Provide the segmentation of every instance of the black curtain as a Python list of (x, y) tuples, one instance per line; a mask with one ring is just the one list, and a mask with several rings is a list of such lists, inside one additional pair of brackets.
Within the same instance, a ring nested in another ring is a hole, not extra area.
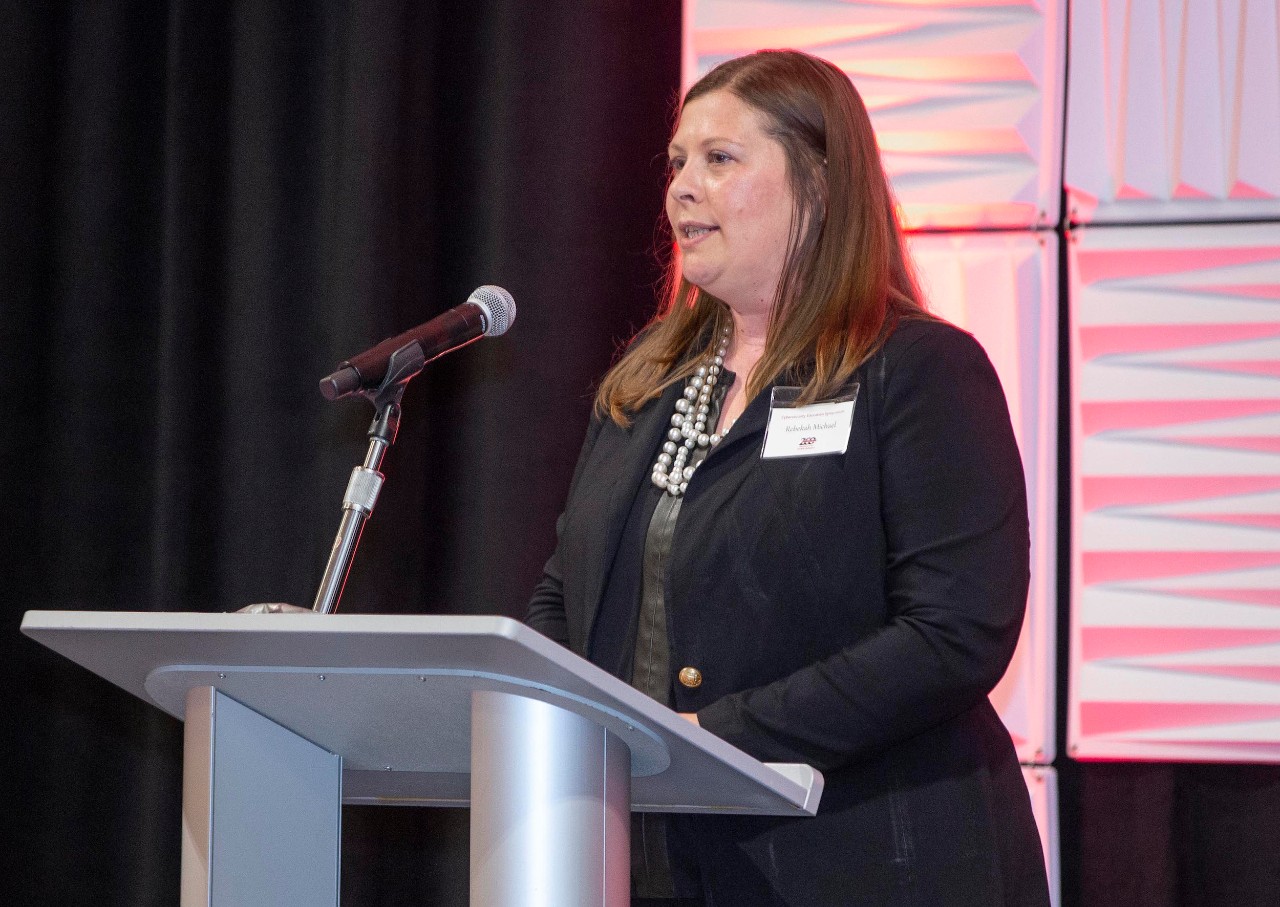
[[(544, 561), (589, 410), (591, 384), (654, 306), (665, 145), (679, 82), (681, 0), (438, 2), (174, 3), (7, 2), (0, 16), (0, 165), (3, 169), (0, 340), (0, 447), (9, 517), (2, 521), (5, 632), (0, 643), (4, 720), (0, 903), (34, 905), (177, 903), (181, 725), (18, 635), (25, 609), (225, 611), (259, 600), (309, 604), (335, 532), (346, 474), (363, 455), (370, 412), (362, 403), (325, 404), (315, 383), (341, 359), (463, 301), (479, 283), (505, 285), (520, 306), (513, 332), (435, 363), (409, 389), (400, 439), (383, 466), (389, 478), (343, 599), (343, 612), (520, 613)], [(344, 817), (344, 904), (466, 903), (466, 816), (462, 811), (348, 809)]]

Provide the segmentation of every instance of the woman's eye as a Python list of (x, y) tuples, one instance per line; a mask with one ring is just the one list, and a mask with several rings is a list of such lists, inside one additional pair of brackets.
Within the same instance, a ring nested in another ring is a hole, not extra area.
[(683, 168), (684, 162), (684, 158), (673, 158), (668, 161), (668, 167), (671, 172), (678, 172)]
[(724, 152), (714, 151), (708, 153), (708, 162), (714, 164), (720, 164), (729, 162), (732, 158)]

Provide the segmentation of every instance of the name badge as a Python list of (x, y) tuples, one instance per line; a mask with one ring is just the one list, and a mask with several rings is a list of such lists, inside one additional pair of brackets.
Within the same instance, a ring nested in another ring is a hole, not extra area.
[(834, 399), (802, 406), (794, 405), (802, 389), (798, 387), (775, 387), (772, 392), (769, 418), (761, 454), (762, 459), (770, 459), (845, 453), (850, 435), (853, 414), (860, 385), (854, 382), (847, 392)]

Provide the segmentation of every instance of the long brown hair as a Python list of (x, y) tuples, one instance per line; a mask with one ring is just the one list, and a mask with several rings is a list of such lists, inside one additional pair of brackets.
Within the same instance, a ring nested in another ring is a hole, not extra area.
[[(797, 51), (769, 50), (721, 63), (690, 88), (680, 108), (714, 91), (727, 90), (764, 115), (767, 131), (785, 150), (788, 177), (795, 202), (791, 239), (771, 313), (763, 355), (748, 378), (747, 400), (781, 377), (802, 385), (801, 404), (834, 395), (878, 348), (900, 316), (926, 317), (868, 114), (862, 100), (845, 74), (832, 64)], [(707, 355), (731, 316), (724, 303), (682, 278), (679, 257), (673, 252), (666, 271), (662, 306), (602, 381), (596, 396), (597, 411), (625, 427), (631, 415), (675, 382), (685, 379)]]

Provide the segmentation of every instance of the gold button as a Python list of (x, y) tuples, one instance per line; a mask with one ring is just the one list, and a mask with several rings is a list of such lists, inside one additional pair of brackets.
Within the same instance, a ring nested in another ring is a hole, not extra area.
[(697, 669), (693, 667), (684, 667), (679, 671), (678, 678), (681, 684), (688, 688), (696, 688), (700, 686), (703, 680), (701, 672)]

